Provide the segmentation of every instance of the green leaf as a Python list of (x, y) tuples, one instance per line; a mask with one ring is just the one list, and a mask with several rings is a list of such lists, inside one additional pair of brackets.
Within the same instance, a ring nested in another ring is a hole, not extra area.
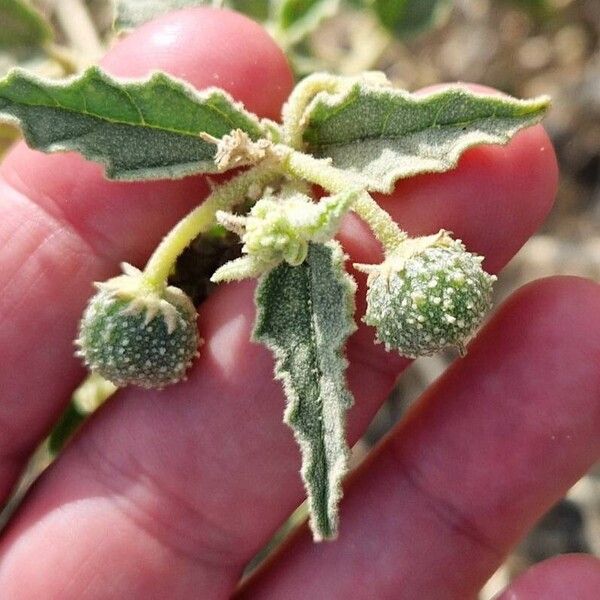
[(268, 20), (271, 10), (270, 6), (271, 2), (278, 2), (279, 0), (253, 0), (227, 0), (224, 4), (260, 22), (264, 22)]
[(504, 1), (528, 12), (532, 17), (542, 19), (552, 16), (556, 12), (559, 5), (555, 5), (548, 0), (506, 0)]
[(519, 100), (506, 96), (478, 94), (463, 87), (454, 87), (424, 95), (414, 95), (404, 91), (354, 80), (337, 93), (319, 92), (307, 107), (303, 117), (304, 130), (302, 135), (308, 151), (321, 158), (331, 158), (333, 166), (346, 170), (356, 183), (372, 191), (390, 193), (398, 179), (429, 172), (442, 172), (454, 168), (463, 152), (469, 148), (482, 144), (505, 144), (520, 130), (540, 122), (549, 105), (549, 98), (541, 97), (531, 100)]
[(373, 9), (383, 26), (387, 28), (390, 32), (400, 37), (410, 37), (434, 26), (440, 21), (449, 4), (448, 0), (373, 0)]
[(212, 5), (211, 0), (113, 0), (115, 13), (114, 28), (118, 31), (129, 30), (138, 27), (146, 22), (172, 11), (194, 6), (207, 5)]
[(344, 375), (347, 363), (343, 355), (343, 347), (347, 338), (356, 328), (353, 320), (355, 283), (343, 270), (343, 251), (336, 242), (325, 244), (311, 244), (306, 261), (295, 268), (283, 263), (261, 278), (256, 297), (258, 311), (254, 339), (264, 344), (273, 351), (276, 361), (276, 377), (282, 380), (288, 402), (283, 420), (293, 429), (302, 453), (302, 475), (308, 495), (311, 526), (315, 540), (335, 538), (338, 525), (338, 503), (342, 495), (341, 481), (347, 469), (348, 451), (344, 435), (345, 414), (353, 400), (346, 386)]
[(0, 0), (0, 48), (13, 48), (42, 45), (52, 39), (53, 33), (50, 25), (39, 12), (28, 3), (21, 0)]
[(217, 168), (213, 161), (217, 146), (201, 139), (198, 133), (205, 132), (218, 138), (239, 127), (255, 140), (264, 135), (262, 124), (224, 91), (212, 88), (199, 92), (190, 86), (163, 73), (154, 73), (150, 78), (136, 81), (114, 79), (96, 67), (91, 67), (80, 76), (61, 81), (46, 80), (16, 68), (0, 81), (0, 120), (20, 125), (30, 147), (48, 152), (77, 151), (87, 158), (103, 163), (110, 178), (125, 180), (176, 178), (202, 172), (216, 172)]
[(297, 43), (313, 31), (326, 19), (336, 14), (340, 4), (339, 0), (284, 0), (278, 3), (277, 16), (277, 30), (276, 35), (283, 40), (289, 45)]

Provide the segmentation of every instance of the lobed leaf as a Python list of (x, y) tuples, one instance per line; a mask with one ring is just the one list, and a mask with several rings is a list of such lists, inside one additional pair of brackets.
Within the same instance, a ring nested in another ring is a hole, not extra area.
[(0, 48), (19, 48), (43, 45), (52, 39), (53, 35), (51, 26), (40, 13), (27, 2), (20, 0), (0, 0)]
[(334, 538), (337, 534), (338, 520), (338, 503), (342, 495), (341, 481), (347, 469), (348, 449), (345, 440), (345, 413), (352, 403), (352, 397), (346, 386), (344, 374), (347, 362), (343, 355), (343, 347), (347, 338), (356, 328), (353, 320), (355, 283), (343, 268), (343, 253), (336, 241), (325, 244), (311, 244), (306, 261), (295, 268), (283, 263), (264, 275), (258, 286), (256, 300), (258, 311), (254, 339), (264, 344), (273, 351), (276, 361), (275, 376), (282, 380), (287, 399), (284, 421), (293, 429), (302, 453), (302, 475), (308, 495), (311, 526), (315, 540)]
[(113, 0), (114, 8), (114, 28), (118, 31), (125, 31), (133, 29), (163, 14), (188, 7), (212, 4), (211, 0)]
[(462, 87), (454, 87), (424, 95), (414, 95), (404, 91), (354, 80), (338, 93), (319, 92), (305, 110), (303, 138), (308, 151), (321, 158), (331, 158), (334, 166), (347, 171), (357, 183), (372, 191), (390, 193), (398, 179), (429, 172), (442, 172), (454, 168), (463, 152), (471, 147), (482, 144), (505, 144), (519, 131), (540, 121), (549, 105), (547, 96), (525, 101), (506, 96), (478, 94)]
[(0, 120), (19, 125), (30, 147), (48, 152), (77, 151), (87, 158), (103, 163), (110, 178), (124, 180), (178, 178), (197, 173), (218, 171), (213, 159), (217, 146), (201, 139), (199, 133), (204, 132), (219, 138), (235, 129), (241, 129), (254, 139), (265, 136), (261, 122), (222, 90), (212, 88), (199, 92), (185, 83), (158, 72), (146, 79), (130, 80), (112, 78), (97, 67), (91, 67), (79, 76), (61, 81), (48, 80), (19, 69), (13, 69), (0, 83)]

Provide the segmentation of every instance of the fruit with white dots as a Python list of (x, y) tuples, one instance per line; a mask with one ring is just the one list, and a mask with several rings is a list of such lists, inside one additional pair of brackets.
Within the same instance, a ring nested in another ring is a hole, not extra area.
[(376, 328), (378, 341), (383, 342), (388, 350), (395, 349), (402, 355), (413, 358), (430, 355), (448, 347), (457, 347), (462, 354), (466, 343), (472, 336), (491, 306), (492, 285), (496, 277), (485, 272), (481, 266), (482, 258), (467, 251), (461, 241), (452, 239), (448, 232), (442, 231), (435, 235), (407, 240), (380, 265), (356, 265), (360, 269), (369, 273), (365, 322)]
[(145, 284), (142, 273), (129, 265), (123, 265), (125, 274), (98, 284), (98, 291), (91, 299), (82, 317), (77, 345), (79, 349), (77, 354), (82, 357), (89, 368), (117, 386), (134, 385), (150, 388), (160, 388), (184, 379), (187, 370), (198, 353), (199, 340), (196, 322), (197, 313), (189, 297), (181, 289), (170, 286), (158, 291)]

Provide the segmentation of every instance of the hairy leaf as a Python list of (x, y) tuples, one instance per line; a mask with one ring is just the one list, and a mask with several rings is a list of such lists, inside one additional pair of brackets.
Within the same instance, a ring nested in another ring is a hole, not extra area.
[(473, 146), (484, 144), (505, 144), (520, 130), (540, 121), (549, 105), (549, 98), (541, 97), (531, 100), (519, 100), (506, 96), (478, 94), (462, 87), (454, 87), (424, 95), (414, 95), (404, 91), (354, 80), (338, 93), (319, 92), (305, 110), (303, 138), (310, 152), (319, 157), (330, 157), (336, 167), (347, 170), (357, 182), (373, 191), (390, 193), (398, 179), (428, 172), (442, 172), (454, 168), (463, 152)]
[(298, 42), (317, 28), (323, 20), (332, 16), (336, 13), (339, 7), (339, 0), (283, 0), (279, 5), (277, 13), (277, 23), (279, 31), (279, 36), (291, 44)]
[(343, 254), (338, 243), (311, 244), (306, 261), (295, 268), (283, 263), (261, 278), (256, 297), (258, 312), (254, 339), (263, 343), (273, 351), (276, 361), (276, 377), (282, 380), (288, 401), (284, 420), (294, 431), (302, 452), (302, 474), (307, 491), (311, 518), (311, 526), (315, 540), (333, 538), (337, 535), (338, 517), (337, 506), (342, 494), (341, 481), (347, 469), (348, 451), (344, 435), (345, 412), (352, 403), (352, 397), (346, 386), (344, 374), (347, 362), (343, 355), (343, 347), (347, 338), (355, 329), (353, 318), (355, 283), (343, 270)]
[(390, 31), (399, 37), (408, 37), (416, 34), (435, 25), (445, 11), (443, 9), (448, 7), (448, 0), (374, 0), (372, 8), (382, 24)]
[(208, 5), (212, 4), (211, 0), (113, 0), (115, 12), (114, 27), (117, 31), (133, 29), (163, 14), (191, 6)]
[(177, 178), (196, 173), (217, 171), (214, 161), (216, 146), (201, 139), (198, 134), (205, 131), (218, 139), (234, 129), (241, 129), (255, 139), (264, 135), (261, 122), (223, 91), (213, 88), (199, 92), (190, 86), (163, 73), (155, 73), (150, 78), (136, 81), (112, 78), (96, 67), (91, 67), (80, 76), (61, 81), (47, 80), (18, 69), (11, 71), (8, 76), (0, 81), (0, 120), (20, 124), (28, 145), (47, 152), (76, 151), (88, 158), (105, 164), (108, 176), (115, 179), (130, 180)]
[(27, 2), (20, 0), (0, 0), (0, 48), (9, 48), (28, 47), (41, 45), (51, 40), (53, 36), (51, 27), (44, 17)]

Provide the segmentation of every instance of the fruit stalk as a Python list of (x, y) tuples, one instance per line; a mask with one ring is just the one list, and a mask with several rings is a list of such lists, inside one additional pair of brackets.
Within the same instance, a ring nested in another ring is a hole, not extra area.
[[(338, 169), (334, 167), (326, 160), (318, 159), (304, 153), (293, 151), (288, 156), (284, 164), (284, 168), (294, 175), (310, 181), (322, 187), (330, 193), (338, 193), (361, 187), (359, 183), (353, 180)], [(407, 234), (396, 224), (388, 213), (380, 207), (367, 191), (363, 189), (358, 195), (351, 208), (356, 214), (368, 224), (376, 238), (381, 244), (386, 254), (392, 252), (407, 238)]]
[(259, 166), (238, 175), (229, 181), (221, 185), (210, 194), (203, 203), (194, 209), (177, 224), (167, 235), (156, 249), (150, 258), (144, 270), (144, 281), (151, 287), (158, 289), (164, 288), (168, 277), (172, 270), (178, 257), (185, 249), (198, 235), (207, 231), (217, 223), (215, 216), (217, 211), (221, 210), (226, 211), (231, 210), (243, 200), (254, 185), (261, 188), (281, 176), (279, 172), (274, 170), (272, 166)]

